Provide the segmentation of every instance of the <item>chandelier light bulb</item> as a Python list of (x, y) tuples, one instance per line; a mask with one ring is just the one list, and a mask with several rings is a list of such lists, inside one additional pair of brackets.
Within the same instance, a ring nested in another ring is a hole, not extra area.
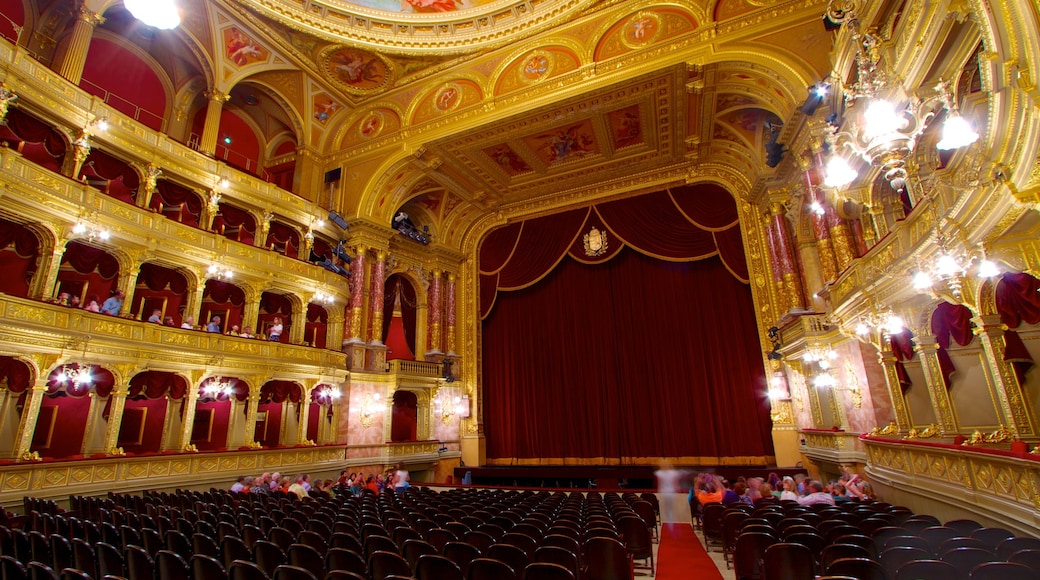
[(106, 230), (101, 230), (103, 231), (98, 232), (98, 238), (104, 241), (107, 241), (110, 237), (110, 232)]
[(979, 135), (964, 118), (955, 112), (951, 112), (944, 123), (941, 140), (936, 145), (939, 150), (950, 150), (960, 148), (971, 144), (978, 140)]
[(836, 385), (836, 381), (833, 376), (828, 373), (817, 375), (814, 379), (814, 385), (818, 388), (823, 388), (832, 387)]
[(863, 323), (858, 323), (855, 328), (855, 333), (860, 336), (864, 336), (869, 333), (870, 329), (867, 325)]
[(981, 278), (992, 278), (1000, 275), (1000, 270), (998, 265), (994, 262), (988, 259), (984, 259), (980, 261), (978, 268), (978, 276)]
[(124, 5), (131, 14), (146, 25), (165, 30), (176, 28), (181, 22), (180, 15), (174, 0), (124, 0)]
[(87, 229), (86, 225), (80, 222), (78, 222), (73, 226), (72, 230), (74, 234), (82, 234), (86, 233)]
[(882, 99), (878, 99), (871, 102), (864, 114), (864, 119), (866, 124), (865, 131), (866, 136), (870, 139), (896, 132), (903, 128), (907, 123), (906, 119), (896, 113), (895, 106), (891, 103)]
[(963, 269), (956, 259), (949, 254), (943, 253), (945, 254), (940, 255), (936, 263), (936, 270), (940, 277), (945, 278), (953, 277), (964, 270)]
[(821, 82), (816, 85), (813, 90), (815, 96), (819, 98), (823, 98), (827, 96), (829, 87), (829, 85)]
[(850, 183), (858, 177), (858, 173), (851, 166), (845, 158), (834, 154), (828, 161), (825, 169), (824, 184), (825, 186), (834, 188), (841, 187)]
[(811, 211), (817, 215), (821, 216), (824, 215), (825, 211), (822, 205), (819, 201), (813, 201), (810, 205)]
[(926, 272), (920, 271), (913, 276), (913, 285), (916, 290), (926, 290), (932, 287), (933, 282), (930, 276)]
[(903, 320), (899, 316), (892, 314), (887, 318), (886, 323), (886, 328), (889, 334), (897, 334), (903, 331), (905, 324)]

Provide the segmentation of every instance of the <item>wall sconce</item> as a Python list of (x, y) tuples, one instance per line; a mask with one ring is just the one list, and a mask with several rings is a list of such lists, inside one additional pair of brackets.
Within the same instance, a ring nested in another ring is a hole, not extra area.
[(230, 269), (218, 262), (207, 266), (207, 274), (209, 278), (215, 279), (220, 281), (224, 281), (232, 279), (235, 273)]
[(89, 389), (93, 384), (93, 365), (81, 365), (74, 363), (63, 366), (55, 378), (56, 382), (63, 384), (67, 389), (78, 390)]
[(785, 374), (781, 371), (776, 371), (769, 380), (769, 387), (767, 394), (770, 401), (790, 401), (791, 397)]
[(211, 378), (202, 386), (201, 393), (203, 400), (212, 400), (229, 399), (234, 393), (234, 386), (232, 381), (225, 378), (223, 379)]
[(434, 407), (435, 413), (439, 414), (443, 424), (449, 425), (454, 417), (457, 416), (461, 419), (469, 418), (470, 414), (470, 400), (468, 395), (457, 395), (453, 396), (444, 391), (440, 391), (434, 401)]
[(314, 295), (312, 302), (325, 306), (331, 305), (335, 303), (335, 297), (330, 294), (321, 291), (317, 291)]
[(385, 413), (386, 407), (379, 394), (366, 393), (362, 398), (359, 410), (359, 418), (362, 425), (366, 428), (371, 427), (376, 416)]
[(341, 391), (338, 389), (329, 385), (325, 385), (318, 389), (315, 395), (315, 401), (320, 405), (330, 405), (341, 398)]
[(108, 241), (110, 237), (110, 232), (106, 229), (99, 227), (84, 220), (81, 220), (72, 226), (72, 233), (77, 236), (84, 236), (89, 242), (102, 241)]

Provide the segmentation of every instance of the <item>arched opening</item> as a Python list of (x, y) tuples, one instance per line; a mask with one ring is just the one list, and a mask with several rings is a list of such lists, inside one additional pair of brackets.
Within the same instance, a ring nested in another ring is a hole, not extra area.
[[(114, 41), (115, 36), (98, 34), (92, 37), (79, 86), (86, 92), (96, 96), (110, 106), (156, 131), (164, 130), (164, 119), (167, 107), (167, 92), (159, 76), (136, 52)], [(133, 18), (124, 10), (110, 10), (106, 15), (106, 22), (101, 26), (123, 37), (125, 26), (132, 25)], [(122, 22), (129, 17), (130, 23)]]
[(28, 297), (31, 281), (38, 267), (39, 241), (34, 233), (24, 225), (0, 218), (0, 272), (4, 273), (0, 278), (0, 293), (22, 297)]
[[(187, 280), (183, 274), (173, 269), (153, 263), (143, 263), (137, 279), (137, 284), (132, 300), (131, 311), (137, 319), (172, 326), (180, 326), (184, 306), (187, 300)], [(157, 320), (152, 319), (157, 316)]]
[(58, 274), (56, 295), (59, 303), (75, 307), (87, 308), (93, 301), (99, 305), (118, 288), (119, 261), (104, 249), (95, 247), (76, 241), (69, 241), (62, 257), (60, 269)]
[[(282, 439), (283, 431), (288, 440), (292, 440), (297, 428), (298, 415), (298, 408), (302, 395), (302, 389), (300, 385), (292, 381), (275, 380), (265, 383), (261, 388), (257, 420), (253, 439), (266, 447), (276, 447), (287, 443)], [(296, 406), (290, 406), (286, 403), (290, 403)]]
[(95, 147), (90, 152), (80, 171), (77, 178), (105, 194), (132, 205), (135, 204), (140, 180), (135, 170), (127, 163)]
[(220, 316), (218, 325), (222, 334), (233, 326), (242, 326), (242, 315), (245, 302), (245, 295), (242, 289), (231, 283), (211, 279), (206, 281), (200, 313), (200, 318), (195, 324), (203, 329), (215, 317)]
[(166, 180), (159, 180), (156, 185), (156, 191), (149, 203), (150, 208), (171, 220), (194, 227), (199, 227), (203, 203), (202, 199), (194, 192), (189, 189)]
[(20, 413), (20, 405), (7, 404), (11, 401), (24, 403), (23, 395), (33, 383), (34, 372), (29, 364), (16, 358), (5, 356), (0, 356), (0, 457), (11, 457), (19, 427)]
[(6, 146), (15, 150), (22, 154), (24, 158), (38, 165), (56, 173), (60, 173), (67, 147), (67, 142), (61, 133), (48, 124), (17, 108), (12, 108), (8, 111), (4, 124), (0, 125), (0, 141), (7, 142)]
[(341, 392), (338, 386), (324, 383), (315, 386), (311, 392), (311, 401), (308, 416), (308, 422), (306, 432), (307, 439), (318, 443), (333, 439), (328, 435), (332, 433), (334, 416), (334, 405), (341, 397)]
[(277, 335), (277, 341), (284, 343), (289, 343), (289, 330), (292, 324), (292, 301), (289, 295), (278, 294), (271, 292), (265, 292), (261, 295), (260, 304), (260, 310), (256, 332), (270, 340), (274, 340)]
[(256, 232), (256, 220), (249, 212), (226, 203), (221, 202), (212, 225), (213, 231), (231, 240), (253, 245)]
[(326, 338), (327, 332), (328, 314), (325, 308), (315, 303), (309, 303), (307, 310), (307, 320), (305, 326), (305, 332), (304, 339), (307, 344), (317, 348), (326, 348)]
[(391, 423), (391, 441), (395, 442), (408, 441), (413, 441), (417, 439), (418, 408), (418, 402), (416, 394), (409, 391), (399, 390), (394, 393), (393, 400)]
[(295, 258), (299, 257), (300, 240), (300, 234), (295, 228), (283, 222), (272, 220), (265, 246), (270, 250), (291, 258)]
[(173, 402), (183, 400), (188, 388), (187, 382), (182, 376), (175, 373), (160, 371), (146, 371), (136, 375), (131, 379), (128, 396), (125, 404), (116, 446), (122, 447), (127, 454), (147, 454), (160, 452), (163, 436), (167, 431), (167, 411), (173, 408)]
[(241, 403), (247, 399), (249, 390), (246, 383), (234, 377), (212, 377), (199, 386), (199, 398), (196, 407), (191, 437), (191, 442), (200, 451), (213, 451), (226, 449), (228, 444), (229, 428), (233, 418), (231, 414), (235, 402)]
[(74, 363), (57, 367), (48, 374), (47, 388), (38, 416), (30, 451), (37, 452), (41, 457), (59, 458), (82, 458), (88, 416), (91, 404), (90, 392), (94, 392), (100, 400), (110, 396), (115, 381), (111, 372), (99, 366)]

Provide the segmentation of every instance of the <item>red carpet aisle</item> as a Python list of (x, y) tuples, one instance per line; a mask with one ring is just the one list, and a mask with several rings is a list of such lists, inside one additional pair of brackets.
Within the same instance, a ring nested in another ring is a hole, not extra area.
[(656, 580), (721, 580), (722, 576), (715, 564), (705, 551), (691, 526), (684, 523), (665, 523), (662, 528), (658, 555)]

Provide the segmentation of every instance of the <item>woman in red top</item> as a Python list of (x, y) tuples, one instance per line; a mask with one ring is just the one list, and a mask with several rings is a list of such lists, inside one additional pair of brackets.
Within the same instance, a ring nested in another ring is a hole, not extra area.
[(369, 475), (366, 480), (365, 489), (372, 491), (375, 495), (379, 495), (380, 491), (374, 475)]

